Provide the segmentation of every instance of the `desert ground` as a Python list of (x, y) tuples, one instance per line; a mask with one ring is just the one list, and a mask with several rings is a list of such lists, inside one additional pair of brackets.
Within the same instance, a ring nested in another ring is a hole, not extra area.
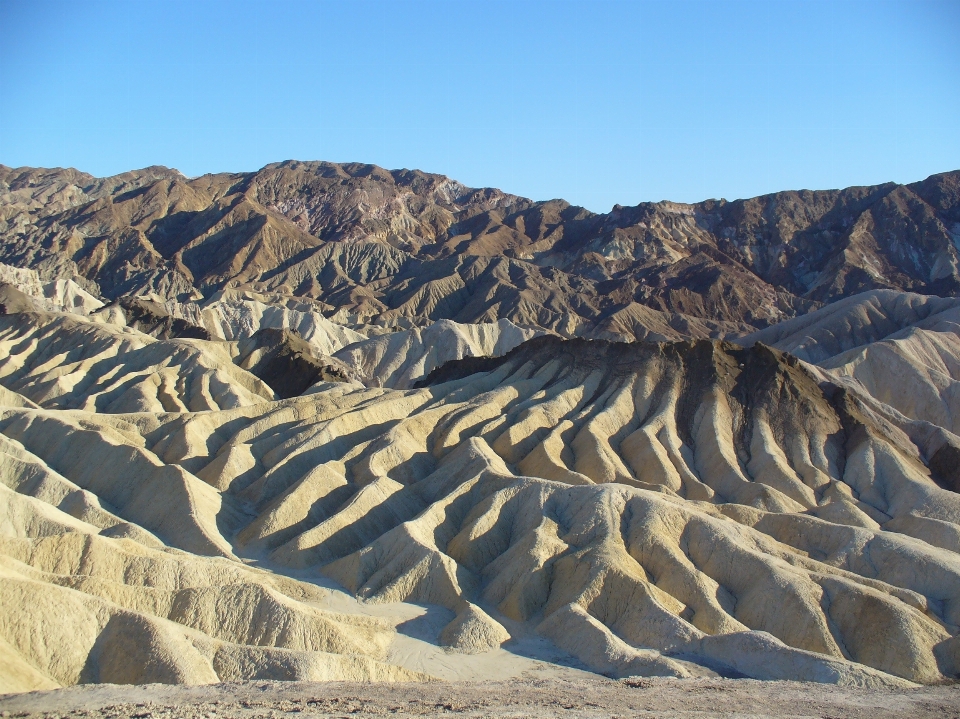
[(2, 717), (83, 717), (91, 719), (128, 717), (184, 719), (305, 717), (526, 717), (532, 719), (566, 716), (597, 718), (655, 717), (665, 719), (695, 717), (858, 719), (947, 719), (960, 716), (960, 687), (942, 686), (895, 690), (861, 689), (797, 682), (715, 679), (682, 680), (659, 678), (612, 680), (580, 677), (576, 679), (538, 679), (534, 674), (507, 681), (381, 684), (256, 682), (230, 683), (196, 687), (153, 685), (138, 687), (110, 685), (80, 686), (59, 690), (0, 697)]

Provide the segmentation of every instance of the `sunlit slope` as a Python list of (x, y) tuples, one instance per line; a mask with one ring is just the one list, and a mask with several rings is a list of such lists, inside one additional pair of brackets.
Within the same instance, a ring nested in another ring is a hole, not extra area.
[[(200, 564), (242, 568), (235, 557), (257, 557), (277, 572), (329, 577), (366, 600), (436, 603), (457, 613), (440, 640), (459, 651), (477, 652), (507, 642), (520, 625), (537, 631), (593, 669), (612, 676), (643, 674), (690, 676), (710, 670), (754, 676), (872, 685), (899, 681), (936, 682), (957, 673), (960, 656), (960, 495), (941, 488), (927, 466), (933, 446), (875, 413), (850, 392), (818, 384), (797, 360), (762, 346), (747, 350), (720, 343), (626, 344), (548, 339), (532, 340), (500, 359), (464, 361), (435, 373), (430, 386), (406, 391), (325, 384), (306, 397), (215, 412), (110, 415), (8, 407), (0, 420), (9, 448), (3, 533), (26, 547), (40, 546), (47, 536), (97, 535), (94, 541), (152, 552), (187, 551)], [(45, 631), (45, 616), (4, 610), (3, 636), (24, 663), (58, 682), (88, 680), (77, 674), (54, 674), (30, 647), (22, 627)], [(90, 571), (64, 563), (37, 574), (18, 568), (38, 588), (51, 583), (103, 599), (79, 579)], [(172, 611), (153, 609), (146, 613), (213, 636)], [(241, 615), (234, 623), (251, 633), (272, 614)], [(383, 656), (365, 647), (334, 650), (375, 660)], [(330, 619), (342, 632), (354, 632), (349, 620)], [(23, 565), (24, 549), (4, 553)], [(251, 644), (232, 635), (217, 640)]]
[(151, 415), (140, 415), (141, 425), (82, 412), (12, 411), (0, 410), (0, 607), (0, 647), (4, 661), (0, 691), (20, 691), (87, 682), (136, 683), (203, 683), (246, 679), (301, 680), (418, 680), (426, 677), (381, 662), (395, 633), (389, 622), (321, 610), (314, 605), (326, 592), (316, 587), (238, 563), (227, 537), (250, 519), (236, 500), (223, 495), (180, 466), (165, 463), (145, 447)]
[(809, 363), (820, 363), (837, 355), (887, 339), (894, 339), (911, 329), (922, 329), (932, 331), (954, 331), (960, 317), (960, 299), (886, 290), (876, 290), (840, 300), (808, 314), (780, 323), (743, 337), (736, 341), (748, 346), (758, 342), (781, 349)]
[(4, 285), (11, 286), (28, 297), (33, 309), (40, 311), (73, 312), (82, 315), (87, 315), (103, 306), (103, 302), (69, 279), (58, 279), (44, 282), (35, 270), (19, 268), (0, 263), (0, 288)]
[(101, 412), (150, 412), (214, 410), (244, 406), (275, 399), (275, 394), (263, 381), (233, 364), (228, 344), (184, 339), (160, 341), (134, 330), (89, 321), (66, 314), (19, 313), (0, 317), (0, 383), (46, 408), (73, 409)]
[(262, 328), (286, 329), (295, 331), (321, 354), (330, 355), (350, 344), (367, 339), (365, 335), (330, 321), (320, 311), (325, 307), (320, 303), (287, 295), (261, 295), (249, 292), (226, 291), (218, 293), (203, 303), (166, 301), (165, 309), (173, 315), (186, 320), (207, 330), (213, 338), (228, 340), (240, 340), (250, 337)]
[(2, 600), (0, 651), (5, 669), (0, 674), (0, 692), (21, 691), (81, 683), (179, 683), (196, 684), (248, 679), (299, 680), (417, 680), (425, 677), (379, 661), (394, 634), (391, 626), (375, 619), (337, 614), (310, 605), (325, 593), (319, 588), (224, 560), (216, 560), (167, 549), (151, 549), (129, 540), (98, 537), (90, 526), (75, 520), (74, 525), (46, 536), (0, 537), (0, 596)]
[(500, 320), (494, 323), (460, 324), (447, 320), (440, 320), (424, 328), (413, 328), (372, 337), (341, 349), (334, 356), (353, 368), (369, 385), (406, 389), (446, 362), (467, 357), (500, 356), (539, 333), (536, 329), (519, 327), (508, 320)]
[(789, 352), (824, 369), (836, 380), (873, 397), (910, 418), (929, 422), (955, 433), (960, 432), (960, 299), (929, 296), (889, 291), (875, 291), (842, 300), (817, 311), (745, 337), (740, 341), (747, 345), (759, 341)]
[(299, 296), (362, 322), (413, 320), (419, 325), (444, 318), (461, 323), (487, 323), (505, 319), (575, 337), (599, 330), (636, 338), (676, 339), (669, 328), (681, 325), (713, 333), (747, 332), (797, 316), (828, 302), (869, 290), (889, 289), (953, 295), (960, 290), (960, 255), (956, 247), (960, 217), (960, 172), (946, 172), (909, 185), (888, 184), (823, 191), (785, 191), (749, 199), (643, 203), (596, 214), (558, 199), (536, 202), (492, 188), (472, 189), (446, 176), (353, 163), (305, 162), (290, 160), (247, 173), (221, 173), (189, 179), (177, 171), (157, 166), (100, 179), (75, 170), (0, 167), (0, 262), (40, 270), (46, 279), (72, 279), (110, 299), (151, 293), (183, 302), (235, 290)]
[[(519, 326), (507, 320), (476, 324), (461, 324), (447, 320), (428, 322), (421, 328), (406, 320), (393, 325), (353, 325), (356, 329), (330, 321), (321, 312), (321, 304), (286, 295), (261, 295), (249, 292), (228, 291), (219, 293), (203, 303), (166, 301), (126, 298), (94, 315), (93, 320), (119, 327), (135, 328), (159, 338), (174, 335), (168, 328), (174, 322), (185, 323), (187, 337), (203, 335), (208, 339), (238, 342), (241, 354), (247, 340), (266, 332), (287, 330), (307, 344), (310, 352), (329, 366), (336, 367), (371, 386), (407, 388), (444, 362), (469, 356), (501, 355), (544, 330)], [(148, 309), (154, 322), (146, 322), (121, 305), (135, 303)], [(248, 364), (242, 358), (234, 357), (236, 363), (245, 368)]]

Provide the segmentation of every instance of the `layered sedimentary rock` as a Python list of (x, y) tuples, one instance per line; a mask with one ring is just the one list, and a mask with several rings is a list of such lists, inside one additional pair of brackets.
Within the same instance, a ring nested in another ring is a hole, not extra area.
[(186, 339), (160, 340), (134, 330), (84, 320), (65, 314), (22, 313), (0, 317), (0, 383), (45, 407), (103, 412), (150, 412), (215, 410), (250, 405), (275, 399), (276, 393), (258, 377), (234, 365), (229, 344)]
[(347, 326), (330, 321), (323, 313), (325, 306), (307, 299), (286, 295), (264, 295), (248, 292), (227, 291), (218, 293), (205, 301), (182, 303), (168, 300), (163, 307), (169, 314), (206, 330), (212, 338), (233, 341), (246, 339), (265, 329), (291, 330), (311, 345), (317, 354), (330, 355), (351, 344), (367, 339), (367, 332), (359, 332)]
[(349, 345), (336, 353), (335, 357), (355, 369), (356, 374), (372, 385), (406, 389), (447, 362), (469, 357), (501, 356), (527, 340), (544, 332), (536, 329), (518, 327), (508, 320), (501, 320), (495, 323), (459, 324), (444, 319), (422, 329), (414, 328), (383, 334)]
[[(419, 389), (405, 391), (328, 383), (290, 400), (192, 412), (137, 414), (71, 413), (8, 401), (0, 422), (8, 465), (5, 533), (20, 542), (3, 550), (28, 588), (6, 607), (22, 606), (49, 584), (70, 588), (61, 614), (91, 612), (89, 645), (75, 645), (73, 665), (28, 643), (23, 627), (47, 628), (42, 615), (7, 610), (4, 638), (19, 661), (51, 682), (119, 680), (109, 654), (144, 631), (158, 654), (187, 661), (151, 675), (150, 649), (129, 680), (199, 681), (256, 676), (407, 677), (402, 670), (382, 669), (374, 644), (283, 645), (279, 638), (249, 639), (273, 624), (246, 600), (232, 583), (212, 582), (210, 611), (238, 612), (231, 635), (221, 637), (199, 614), (126, 578), (108, 591), (90, 578), (97, 565), (39, 564), (43, 542), (100, 542), (112, 553), (186, 551), (181, 560), (243, 573), (240, 557), (257, 558), (275, 569), (252, 583), (284, 582), (283, 575), (329, 577), (368, 602), (438, 603), (455, 614), (439, 640), (468, 653), (511, 644), (511, 627), (528, 626), (594, 670), (611, 676), (727, 674), (873, 685), (940, 681), (957, 673), (960, 582), (960, 496), (943, 488), (916, 426), (898, 427), (850, 390), (821, 381), (797, 359), (760, 344), (751, 349), (715, 342), (621, 344), (540, 337), (497, 358), (446, 364)], [(329, 629), (353, 636), (357, 619), (333, 617)], [(281, 649), (308, 653), (284, 660), (297, 671), (277, 669)], [(338, 654), (346, 659), (315, 659), (314, 651)], [(49, 645), (58, 646), (56, 622), (51, 622)], [(95, 677), (75, 667), (104, 666)]]
[(958, 186), (955, 172), (910, 185), (792, 193), (734, 202), (644, 204), (599, 216), (557, 201), (537, 203), (493, 190), (472, 190), (441, 176), (356, 165), (290, 162), (252, 173), (189, 178), (160, 167), (99, 180), (72, 170), (0, 169), (0, 261), (0, 318), (0, 692), (79, 683), (195, 683), (257, 679), (430, 680), (401, 644), (412, 605), (437, 609), (445, 619), (417, 640), (441, 645), (446, 666), (489, 652), (522, 653), (533, 636), (566, 664), (613, 677), (726, 675), (887, 687), (947, 681), (960, 676), (960, 310), (957, 289)]
[[(97, 528), (52, 508), (50, 513), (73, 519), (72, 523), (41, 536), (0, 538), (0, 593), (3, 599), (3, 640), (4, 678), (14, 678), (1, 689), (6, 692), (92, 682), (123, 684), (160, 683), (198, 684), (247, 679), (411, 681), (424, 676), (380, 662), (393, 630), (383, 622), (317, 610), (309, 601), (323, 595), (316, 587), (226, 562), (145, 546), (141, 542), (96, 534)], [(27, 515), (44, 510), (17, 506), (16, 502), (49, 507), (37, 499), (19, 499), (5, 501), (5, 509)], [(48, 530), (60, 518), (48, 517)], [(13, 494), (3, 484), (0, 493)]]
[(960, 300), (886, 291), (876, 291), (856, 296), (830, 305), (816, 312), (741, 338), (741, 343), (767, 342), (818, 366), (836, 381), (875, 399), (909, 419), (927, 422), (955, 433), (960, 432), (960, 405), (958, 401), (960, 366)]
[(4, 313), (11, 313), (15, 311), (45, 311), (66, 312), (88, 315), (104, 306), (103, 302), (71, 279), (56, 279), (49, 281), (42, 281), (38, 271), (0, 264), (0, 287), (6, 288), (3, 293), (15, 292), (19, 296), (15, 308), (7, 307)]

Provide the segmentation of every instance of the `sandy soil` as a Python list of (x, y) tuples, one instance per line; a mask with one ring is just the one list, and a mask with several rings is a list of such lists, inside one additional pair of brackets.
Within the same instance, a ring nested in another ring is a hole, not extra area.
[(201, 719), (298, 716), (305, 717), (422, 717), (433, 716), (538, 718), (560, 716), (597, 717), (796, 717), (885, 719), (890, 718), (960, 717), (960, 686), (942, 686), (903, 690), (866, 690), (806, 683), (713, 679), (685, 680), (670, 679), (614, 680), (592, 679), (577, 681), (518, 679), (502, 682), (441, 682), (430, 684), (390, 684), (249, 682), (192, 687), (161, 685), (136, 686), (92, 685), (0, 697), (0, 716), (23, 717), (184, 718)]

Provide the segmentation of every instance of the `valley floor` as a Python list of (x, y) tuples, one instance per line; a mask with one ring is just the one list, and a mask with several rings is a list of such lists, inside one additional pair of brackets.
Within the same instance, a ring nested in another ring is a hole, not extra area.
[(173, 718), (277, 717), (295, 715), (301, 717), (420, 717), (431, 716), (540, 718), (558, 716), (599, 717), (831, 717), (882, 719), (889, 717), (960, 717), (960, 686), (946, 685), (906, 689), (865, 689), (799, 682), (763, 682), (754, 680), (645, 678), (619, 681), (589, 678), (572, 681), (526, 677), (502, 682), (440, 682), (427, 684), (243, 682), (190, 687), (167, 685), (126, 686), (110, 685), (85, 685), (45, 692), (0, 696), (0, 715), (18, 717), (106, 717)]

